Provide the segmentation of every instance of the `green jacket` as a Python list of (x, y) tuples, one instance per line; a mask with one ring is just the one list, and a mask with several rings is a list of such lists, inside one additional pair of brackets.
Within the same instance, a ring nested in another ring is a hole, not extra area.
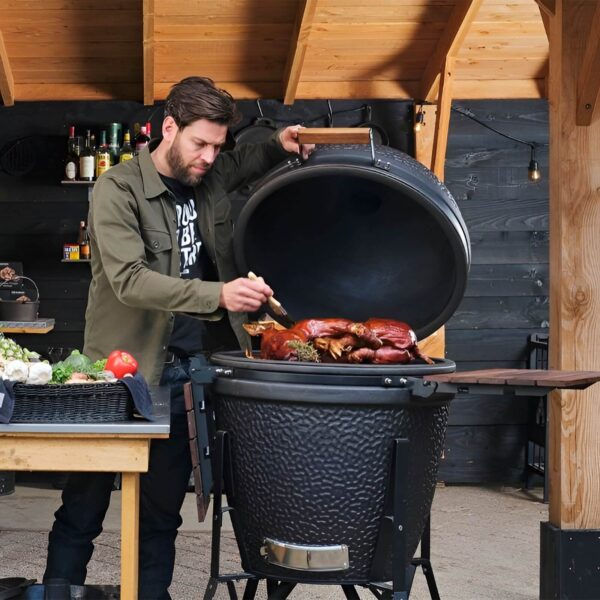
[[(203, 319), (216, 320), (222, 319), (226, 311), (218, 306), (223, 283), (239, 277), (234, 262), (232, 241), (233, 231), (228, 193), (265, 172), (289, 156), (274, 136), (264, 144), (242, 144), (233, 151), (220, 154), (209, 172), (195, 189), (200, 234), (204, 245), (217, 270), (220, 282), (181, 279), (179, 251), (177, 239), (175, 201), (158, 174), (147, 148), (131, 160), (113, 167), (99, 178), (94, 187), (89, 213), (92, 276), (86, 313), (84, 352), (93, 360), (105, 357), (114, 349), (127, 350), (138, 360), (141, 372), (150, 384), (158, 384), (163, 369), (175, 313), (180, 312)], [(242, 326), (247, 314), (229, 312), (230, 322), (242, 348), (249, 347), (249, 339)]]

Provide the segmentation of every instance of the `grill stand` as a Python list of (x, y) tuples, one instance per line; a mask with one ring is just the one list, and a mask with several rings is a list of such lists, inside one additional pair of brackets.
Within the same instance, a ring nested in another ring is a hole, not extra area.
[[(432, 600), (440, 600), (430, 558), (430, 518), (429, 516), (421, 538), (421, 556), (406, 562), (406, 537), (404, 529), (406, 518), (406, 498), (404, 494), (408, 484), (408, 459), (409, 441), (405, 438), (394, 439), (390, 484), (387, 493), (383, 519), (374, 556), (370, 582), (360, 586), (368, 588), (378, 600), (408, 600), (416, 569), (420, 566), (423, 570)], [(220, 574), (220, 546), (223, 515), (229, 511), (235, 529), (235, 500), (228, 435), (226, 431), (217, 431), (213, 459), (214, 494), (211, 558), (211, 575), (203, 599), (212, 600), (220, 583), (226, 583), (230, 600), (239, 600), (234, 582), (247, 580), (242, 600), (251, 600), (255, 598), (260, 577), (245, 572), (228, 574)], [(295, 587), (297, 583), (266, 578), (268, 600), (285, 600)], [(393, 579), (391, 583), (378, 581), (378, 574), (383, 572), (384, 567), (386, 542), (392, 541)], [(354, 585), (340, 584), (347, 600), (360, 600)], [(229, 506), (222, 506), (223, 490), (227, 491)], [(237, 545), (241, 555), (245, 551)], [(242, 563), (248, 563), (242, 555)]]

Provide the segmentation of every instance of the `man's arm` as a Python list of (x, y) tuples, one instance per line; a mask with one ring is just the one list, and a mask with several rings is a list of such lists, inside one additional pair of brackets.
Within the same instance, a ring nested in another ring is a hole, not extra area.
[[(94, 197), (92, 203), (92, 235), (97, 247), (105, 274), (117, 298), (124, 304), (141, 308), (186, 313), (208, 320), (218, 320), (225, 314), (221, 308), (241, 312), (257, 310), (273, 292), (263, 281), (251, 281), (245, 278), (239, 278), (229, 283), (205, 281), (168, 276), (154, 271), (148, 267), (145, 245), (139, 223), (136, 202), (126, 182), (108, 175), (98, 180), (94, 188)], [(170, 245), (159, 249), (166, 252), (172, 251)]]
[(305, 160), (313, 150), (315, 145), (301, 145), (297, 140), (297, 133), (301, 126), (297, 125), (277, 130), (266, 142), (255, 144), (251, 143), (241, 144), (231, 151), (219, 155), (213, 167), (215, 173), (221, 180), (223, 187), (229, 192), (261, 176), (288, 157), (300, 154)]

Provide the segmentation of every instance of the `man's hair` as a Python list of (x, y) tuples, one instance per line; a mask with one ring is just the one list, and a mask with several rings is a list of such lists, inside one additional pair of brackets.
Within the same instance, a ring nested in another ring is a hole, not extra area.
[(184, 79), (172, 87), (166, 100), (164, 116), (171, 116), (179, 128), (182, 129), (199, 119), (204, 119), (228, 126), (234, 125), (240, 120), (241, 116), (238, 112), (233, 97), (225, 90), (216, 87), (211, 78), (192, 76)]

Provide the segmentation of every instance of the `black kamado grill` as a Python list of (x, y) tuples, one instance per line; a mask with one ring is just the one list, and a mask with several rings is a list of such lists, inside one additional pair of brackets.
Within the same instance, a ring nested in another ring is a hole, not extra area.
[[(329, 583), (341, 585), (349, 598), (357, 597), (353, 585), (379, 586), (377, 593), (409, 592), (413, 555), (427, 527), (452, 393), (433, 393), (422, 376), (455, 371), (454, 362), (436, 357), (435, 364), (369, 365), (298, 363), (249, 359), (239, 352), (220, 352), (210, 358), (215, 368), (191, 373), (196, 385), (214, 380), (209, 391), (217, 421), (210, 450), (199, 441), (202, 485), (208, 497), (214, 473), (213, 576), (205, 597), (210, 598), (218, 581), (249, 577), (244, 598), (253, 598), (258, 579), (267, 578), (269, 598), (286, 598), (296, 583)], [(470, 263), (470, 245), (466, 227), (455, 202), (446, 187), (425, 167), (401, 151), (370, 144), (321, 145), (306, 162), (290, 161), (272, 171), (257, 186), (240, 215), (234, 235), (235, 258), (241, 272), (252, 270), (264, 276), (295, 320), (311, 317), (343, 317), (360, 322), (376, 316), (408, 322), (421, 339), (436, 331), (451, 316), (463, 297)], [(218, 573), (221, 487), (223, 484), (245, 574), (225, 576)], [(198, 439), (204, 438), (202, 386), (194, 385)]]
[[(255, 598), (258, 579), (266, 579), (269, 599), (286, 598), (297, 583), (341, 584), (347, 598), (359, 598), (354, 585), (366, 586), (377, 598), (407, 599), (416, 566), (423, 566), (432, 598), (439, 598), (429, 560), (429, 516), (444, 439), (449, 405), (457, 387), (426, 379), (455, 372), (455, 362), (437, 357), (434, 364), (384, 365), (320, 364), (249, 359), (237, 351), (213, 354), (211, 367), (192, 370), (197, 438), (196, 483), (204, 489), (199, 509), (205, 511), (210, 490), (215, 491), (211, 579), (204, 598), (212, 598), (218, 582), (228, 582), (230, 597), (237, 598), (233, 581), (247, 578), (244, 599)], [(256, 187), (239, 218), (233, 243), (240, 272), (254, 271), (265, 277), (293, 318), (343, 317), (362, 322), (372, 316), (409, 322), (421, 340), (442, 326), (456, 309), (464, 294), (470, 262), (470, 244), (465, 224), (449, 191), (428, 169), (400, 151), (371, 144), (320, 145), (307, 162), (291, 161), (269, 173)], [(225, 511), (230, 512), (244, 573), (224, 575), (219, 572), (220, 524)], [(207, 426), (203, 384), (210, 384), (210, 397), (216, 418), (216, 429)], [(221, 492), (226, 491), (228, 507), (221, 506)], [(421, 556), (413, 557), (421, 541)]]

